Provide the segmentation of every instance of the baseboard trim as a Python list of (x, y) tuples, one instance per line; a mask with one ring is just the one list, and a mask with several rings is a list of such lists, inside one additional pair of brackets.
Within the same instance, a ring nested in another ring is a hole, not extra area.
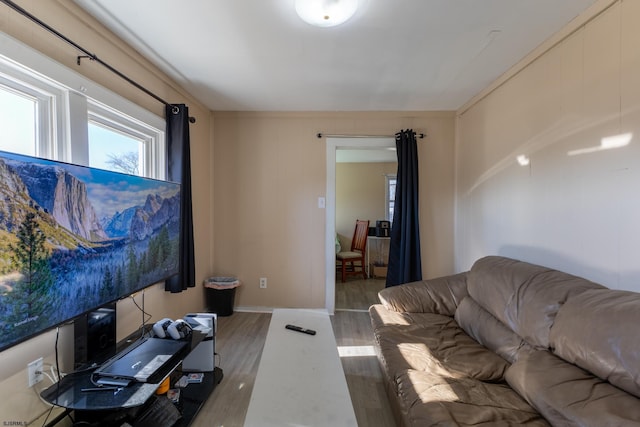
[(234, 311), (240, 312), (261, 313), (272, 313), (274, 309), (274, 307), (270, 307), (250, 306), (236, 306), (238, 307), (234, 307)]
[[(234, 311), (238, 312), (261, 313), (273, 313), (273, 309), (282, 308), (284, 307), (274, 307), (252, 306), (234, 306)], [(337, 309), (334, 311), (342, 311), (363, 312), (368, 312), (368, 310), (362, 309)], [(327, 309), (321, 308), (300, 308), (306, 310), (316, 310), (324, 312)], [(287, 308), (292, 308), (291, 306)]]
[(338, 312), (338, 311), (343, 312), (358, 312), (366, 313), (370, 312), (366, 309), (346, 309), (336, 308), (335, 311)]

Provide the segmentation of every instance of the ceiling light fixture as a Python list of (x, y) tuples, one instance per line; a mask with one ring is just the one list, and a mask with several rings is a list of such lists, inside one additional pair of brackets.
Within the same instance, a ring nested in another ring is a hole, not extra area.
[(356, 13), (358, 6), (358, 0), (295, 0), (295, 9), (300, 18), (309, 24), (320, 27), (331, 27), (339, 25), (350, 19)]

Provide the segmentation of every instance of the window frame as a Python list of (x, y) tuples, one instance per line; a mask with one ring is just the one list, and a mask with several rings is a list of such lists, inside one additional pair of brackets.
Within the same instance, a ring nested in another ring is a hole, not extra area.
[(0, 56), (0, 85), (4, 89), (17, 95), (33, 99), (36, 103), (35, 144), (34, 151), (36, 156), (52, 158), (60, 154), (58, 142), (67, 139), (64, 124), (67, 118), (66, 112), (68, 104), (65, 90), (54, 82), (37, 76), (35, 72), (7, 58)]
[(125, 136), (139, 141), (141, 145), (140, 154), (139, 175), (153, 178), (164, 179), (166, 172), (166, 159), (165, 150), (161, 149), (165, 147), (164, 132), (142, 121), (127, 115), (111, 107), (92, 99), (88, 99), (88, 117), (87, 124), (94, 123), (107, 129), (121, 134)]
[[(391, 180), (395, 181), (395, 185), (397, 189), (397, 174), (385, 174), (385, 219), (393, 223), (393, 218), (391, 214), (391, 206), (392, 202), (395, 205), (395, 199), (393, 200), (390, 199), (390, 194)], [(394, 207), (394, 214), (395, 212), (395, 206)]]
[(33, 97), (37, 102), (36, 145), (35, 150), (36, 156), (87, 166), (89, 162), (88, 154), (89, 150), (88, 127), (90, 120), (143, 142), (139, 175), (157, 179), (166, 179), (166, 154), (165, 119), (92, 81), (26, 45), (0, 32), (0, 84), (20, 95)]

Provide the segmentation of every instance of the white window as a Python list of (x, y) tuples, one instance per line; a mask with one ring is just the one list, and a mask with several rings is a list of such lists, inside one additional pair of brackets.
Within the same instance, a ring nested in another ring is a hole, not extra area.
[(386, 208), (385, 213), (385, 219), (393, 223), (394, 212), (395, 198), (396, 185), (397, 181), (396, 175), (391, 175), (387, 174), (389, 175), (385, 175), (386, 179), (385, 204)]
[(64, 137), (64, 130), (61, 124), (65, 119), (65, 107), (64, 91), (56, 84), (36, 75), (33, 71), (7, 60), (2, 61), (0, 56), (0, 127), (3, 131), (0, 141), (0, 149), (16, 152), (22, 154), (51, 157), (57, 148), (56, 142)]
[(148, 124), (108, 107), (90, 101), (88, 119), (88, 148), (89, 166), (149, 177), (164, 178), (164, 135), (160, 130)]
[(0, 139), (0, 149), (6, 151), (14, 152), (27, 155), (35, 155), (37, 140), (36, 136), (37, 120), (37, 100), (17, 91), (12, 90), (5, 86), (0, 86), (0, 129), (2, 129), (2, 136)]
[(124, 133), (120, 132), (115, 128), (98, 123), (90, 121), (88, 126), (89, 138), (89, 166), (104, 169), (117, 171), (135, 175), (140, 175), (143, 161), (142, 150), (142, 141), (136, 139)]
[(165, 178), (165, 157), (164, 120), (55, 62), (32, 49), (17, 42), (0, 33), (0, 128), (2, 132), (0, 139), (0, 150), (13, 152), (161, 179)]

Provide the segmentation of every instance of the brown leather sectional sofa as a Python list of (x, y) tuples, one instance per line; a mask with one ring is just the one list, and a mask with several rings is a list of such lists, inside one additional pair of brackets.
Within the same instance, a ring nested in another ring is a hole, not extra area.
[(373, 305), (369, 310), (376, 341), (376, 349), (386, 380), (387, 389), (397, 421), (400, 426), (609, 426), (640, 426), (640, 294), (606, 288), (596, 283), (555, 270), (503, 257), (492, 256), (478, 260), (469, 272), (385, 289), (379, 293), (381, 304)]

